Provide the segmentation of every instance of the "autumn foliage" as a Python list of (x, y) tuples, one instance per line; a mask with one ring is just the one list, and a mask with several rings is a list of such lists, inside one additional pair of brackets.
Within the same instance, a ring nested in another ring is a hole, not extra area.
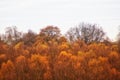
[(4, 40), (0, 40), (0, 80), (120, 80), (120, 56), (117, 44), (113, 44), (112, 42), (107, 43), (107, 45), (104, 41), (102, 42), (93, 42), (90, 44), (88, 44), (83, 40), (78, 39), (72, 42), (71, 42), (64, 36), (60, 34), (60, 32), (59, 28), (53, 26), (49, 26), (41, 30), (40, 34), (36, 34), (30, 31), (30, 32), (24, 34), (23, 37), (18, 38), (14, 38), (17, 40), (13, 40), (11, 44), (9, 44), (5, 41)]

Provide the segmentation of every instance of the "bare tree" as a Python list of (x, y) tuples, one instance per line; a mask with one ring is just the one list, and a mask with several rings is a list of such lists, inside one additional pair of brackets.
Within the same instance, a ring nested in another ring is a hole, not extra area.
[(7, 27), (5, 33), (4, 37), (4, 41), (8, 43), (9, 44), (13, 43), (11, 42), (15, 42), (18, 41), (21, 37), (21, 32), (18, 31), (16, 26), (12, 26), (14, 27)]
[(85, 41), (85, 43), (98, 42), (100, 42), (104, 40), (105, 32), (102, 30), (103, 29), (95, 24), (88, 24), (82, 23), (78, 25), (78, 27), (71, 28), (66, 34), (66, 38), (67, 37), (69, 41), (74, 41), (79, 39)]

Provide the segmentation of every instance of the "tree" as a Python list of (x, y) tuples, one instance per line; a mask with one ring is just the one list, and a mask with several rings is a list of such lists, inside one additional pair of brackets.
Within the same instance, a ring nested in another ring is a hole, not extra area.
[(7, 27), (5, 33), (4, 37), (5, 35), (4, 40), (4, 41), (8, 43), (8, 44), (12, 44), (14, 41), (14, 43), (18, 41), (21, 37), (21, 32), (17, 31), (17, 27), (15, 26), (11, 27)]
[(15, 67), (16, 72), (17, 80), (28, 80), (29, 79), (28, 76), (29, 71), (28, 62), (26, 58), (27, 57), (21, 56), (20, 56), (16, 58)]
[(0, 78), (0, 80), (9, 80), (7, 79), (12, 80), (16, 79), (15, 67), (12, 61), (8, 60), (7, 63), (3, 63), (1, 67), (1, 74), (2, 74)]
[(120, 54), (120, 25), (119, 28), (119, 33), (118, 31), (117, 39), (118, 51)]
[[(29, 66), (31, 71), (30, 72), (31, 76), (31, 80), (44, 80), (45, 76), (44, 78), (44, 73), (45, 75), (48, 70), (49, 72), (49, 69), (47, 57), (39, 55), (32, 55), (29, 61)], [(48, 78), (48, 80), (49, 80), (49, 79)]]
[(84, 41), (86, 43), (96, 42), (100, 42), (104, 40), (105, 33), (104, 32), (101, 27), (99, 27), (95, 24), (90, 24), (81, 23), (81, 24), (77, 26), (79, 27), (72, 28), (67, 32), (66, 37), (70, 40), (68, 41), (72, 41), (79, 40), (79, 39)]
[(60, 31), (58, 27), (54, 26), (48, 26), (45, 28), (41, 29), (40, 34), (40, 36), (44, 37), (45, 41), (48, 41), (52, 39), (58, 39), (56, 38), (60, 37), (61, 33), (60, 35)]
[(36, 34), (37, 33), (35, 33), (31, 30), (30, 29), (27, 33), (23, 34), (22, 41), (23, 41), (25, 45), (30, 45), (28, 46), (33, 45), (31, 44), (35, 42)]
[(65, 36), (61, 36), (58, 41), (59, 45), (60, 44), (67, 42), (67, 38), (66, 40)]

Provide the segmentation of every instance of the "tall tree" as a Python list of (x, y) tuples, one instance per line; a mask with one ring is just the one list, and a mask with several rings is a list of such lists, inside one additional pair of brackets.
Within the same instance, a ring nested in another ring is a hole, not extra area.
[(12, 44), (14, 42), (18, 41), (21, 37), (21, 32), (18, 31), (16, 26), (12, 26), (14, 27), (7, 27), (5, 33), (4, 37), (5, 35), (4, 40), (4, 41), (8, 43), (8, 44)]
[(60, 37), (61, 33), (60, 35), (60, 29), (58, 27), (54, 26), (48, 26), (45, 28), (41, 29), (40, 34), (40, 36), (44, 37), (45, 40), (48, 41), (52, 39), (58, 39), (56, 38)]
[(80, 24), (76, 27), (72, 28), (68, 31), (66, 35), (69, 40), (70, 41), (74, 41), (79, 39), (85, 41), (85, 43), (98, 42), (102, 42), (100, 41), (104, 40), (105, 32), (102, 30), (103, 29), (95, 24), (92, 24), (82, 23)]
[(36, 39), (37, 34), (31, 30), (30, 29), (27, 33), (23, 34), (22, 41), (23, 41), (25, 45), (30, 45), (28, 46), (33, 45), (31, 44), (35, 42), (35, 37)]

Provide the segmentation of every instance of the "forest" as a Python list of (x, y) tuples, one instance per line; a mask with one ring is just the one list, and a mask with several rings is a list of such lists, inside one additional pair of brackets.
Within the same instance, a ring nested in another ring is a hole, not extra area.
[(65, 35), (62, 35), (60, 29), (56, 26), (50, 25), (43, 28), (42, 28), (38, 34), (32, 31), (33, 30), (28, 30), (28, 32), (24, 33), (19, 31), (15, 26), (11, 27), (7, 27), (4, 34), (1, 34), (0, 39), (0, 80), (120, 80), (120, 33), (117, 34), (118, 40), (114, 42), (113, 42), (109, 39), (105, 33), (102, 28), (95, 24), (82, 23), (75, 27), (71, 28), (67, 31)]

